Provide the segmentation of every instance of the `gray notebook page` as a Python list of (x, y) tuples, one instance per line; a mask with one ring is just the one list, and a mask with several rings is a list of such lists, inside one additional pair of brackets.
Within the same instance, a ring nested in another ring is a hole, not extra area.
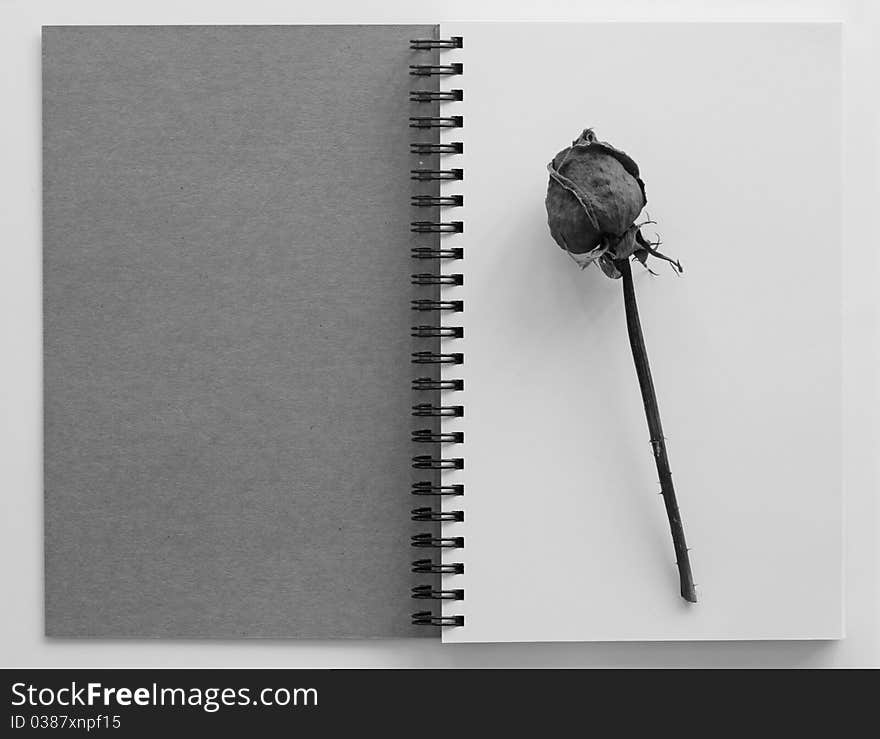
[(410, 624), (410, 588), (426, 579), (410, 573), (411, 394), (410, 235), (408, 131), (409, 38), (435, 35), (435, 26), (240, 27), (46, 27), (43, 32), (45, 480), (45, 633), (55, 637), (398, 637), (437, 634)]

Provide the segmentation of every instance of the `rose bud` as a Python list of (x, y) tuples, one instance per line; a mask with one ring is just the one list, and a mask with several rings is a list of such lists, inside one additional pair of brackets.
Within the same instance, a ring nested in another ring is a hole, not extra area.
[(586, 129), (572, 145), (559, 153), (548, 166), (550, 176), (546, 200), (549, 227), (553, 238), (583, 269), (596, 259), (609, 277), (619, 277), (621, 273), (614, 267), (613, 260), (626, 258), (635, 253), (644, 263), (647, 253), (643, 245), (647, 243), (638, 232), (635, 220), (647, 202), (644, 184), (640, 177), (638, 165), (625, 153), (604, 142), (598, 141), (592, 129)]

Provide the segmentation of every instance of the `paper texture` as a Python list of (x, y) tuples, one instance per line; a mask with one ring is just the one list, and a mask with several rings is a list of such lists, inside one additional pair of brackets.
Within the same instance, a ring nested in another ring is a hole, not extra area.
[[(465, 615), (465, 627), (444, 629), (444, 641), (798, 639), (842, 637), (840, 27), (833, 24), (451, 24), (441, 24), (441, 36), (461, 35), (465, 47), (442, 58), (464, 63), (465, 100), (443, 108), (463, 116), (464, 181), (444, 184), (443, 193), (464, 195), (465, 233), (445, 240), (465, 247), (464, 286), (443, 291), (465, 302), (465, 337), (454, 344), (466, 360), (448, 374), (465, 378), (464, 419), (444, 425), (465, 432), (464, 471), (444, 473), (444, 482), (466, 484), (466, 495), (449, 506), (466, 510), (464, 523), (444, 524), (444, 536), (465, 536), (465, 546), (448, 557), (465, 563), (465, 574), (446, 578), (446, 587), (464, 588), (465, 600), (446, 603), (444, 613)], [(683, 602), (626, 330), (620, 281), (608, 279), (594, 266), (582, 272), (550, 237), (544, 203), (548, 161), (588, 127), (636, 159), (646, 183), (649, 213), (666, 252), (680, 259), (686, 271), (680, 279), (660, 261), (656, 278), (634, 264), (636, 293), (699, 595), (695, 607)]]
[(410, 627), (410, 588), (426, 578), (410, 574), (410, 364), (410, 275), (408, 112), (410, 38), (435, 35), (435, 26), (243, 27), (46, 27), (43, 33), (46, 633), (56, 637), (392, 637), (433, 635), (431, 629)]

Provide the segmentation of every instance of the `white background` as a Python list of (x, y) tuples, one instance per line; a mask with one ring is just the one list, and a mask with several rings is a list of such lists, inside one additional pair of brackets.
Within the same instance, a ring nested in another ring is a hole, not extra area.
[[(871, 247), (874, 229), (870, 221), (876, 203), (878, 54), (875, 46), (879, 11), (872, 2), (819, 1), (637, 2), (488, 2), (388, 0), (371, 8), (354, 1), (328, 0), (308, 6), (289, 2), (160, 2), (140, 3), (0, 0), (0, 52), (2, 59), (0, 138), (2, 149), (0, 272), (4, 279), (0, 299), (0, 337), (3, 361), (0, 365), (0, 556), (2, 560), (4, 603), (0, 633), (1, 666), (353, 667), (358, 666), (859, 666), (880, 664), (880, 625), (876, 440), (874, 418), (878, 410), (876, 344), (878, 264)], [(366, 642), (48, 641), (42, 635), (42, 559), (40, 283), (40, 24), (68, 24), (436, 22), (448, 20), (759, 20), (804, 19), (844, 20), (845, 132), (844, 278), (844, 456), (847, 532), (847, 638), (841, 642), (449, 645), (419, 640)]]

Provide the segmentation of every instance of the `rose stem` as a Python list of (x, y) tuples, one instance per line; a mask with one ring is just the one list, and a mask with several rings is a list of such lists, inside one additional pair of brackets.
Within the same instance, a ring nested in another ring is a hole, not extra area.
[(697, 600), (681, 516), (676, 499), (658, 405), (639, 317), (630, 263), (628, 259), (615, 260), (615, 265), (622, 275), (626, 320), (632, 354), (640, 387), (663, 498), (670, 527), (679, 571), (681, 598), (694, 604)]

